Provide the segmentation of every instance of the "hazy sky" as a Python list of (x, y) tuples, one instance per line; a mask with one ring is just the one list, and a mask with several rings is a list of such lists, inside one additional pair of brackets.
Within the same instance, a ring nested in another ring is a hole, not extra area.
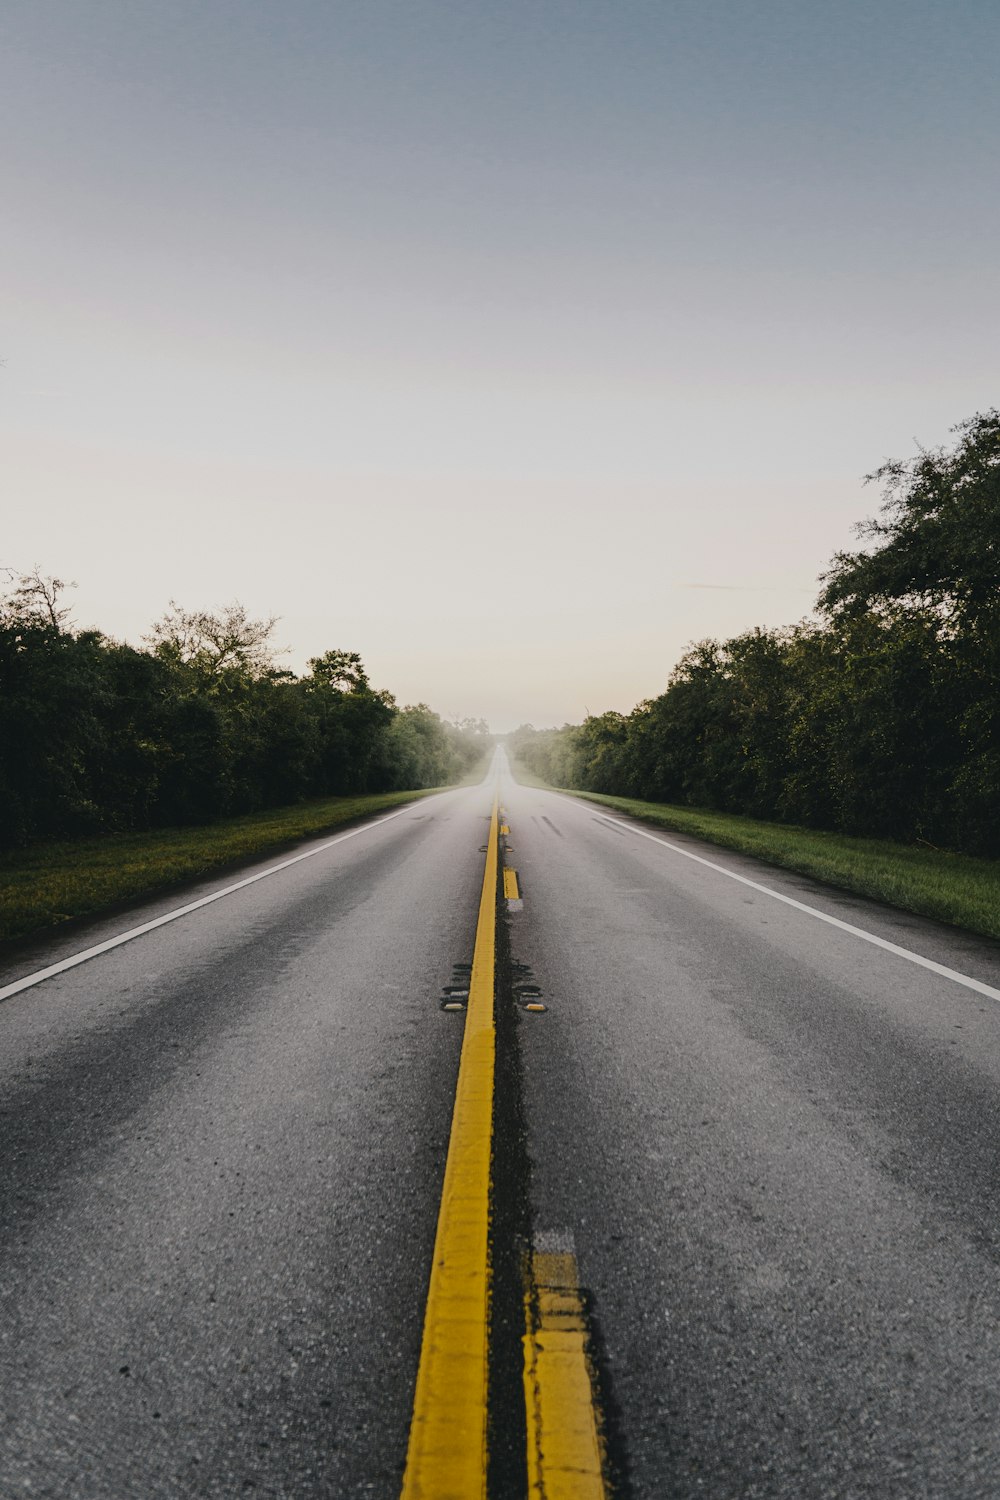
[(496, 0), (462, 3), (409, 0), (4, 0), (0, 12), (3, 256), (0, 400), (4, 513), (0, 563), (76, 578), (76, 619), (135, 641), (172, 598), (193, 609), (239, 599), (255, 614), (277, 613), (293, 667), (329, 647), (360, 650), (376, 684), (447, 713), (485, 715), (496, 728), (564, 721), (659, 692), (688, 640), (798, 619), (812, 607), (817, 575), (878, 498), (860, 479), (883, 459), (946, 441), (952, 424), (999, 401), (998, 0)]

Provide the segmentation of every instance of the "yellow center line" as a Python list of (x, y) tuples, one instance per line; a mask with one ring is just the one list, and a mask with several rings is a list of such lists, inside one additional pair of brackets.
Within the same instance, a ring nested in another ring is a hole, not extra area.
[(486, 1494), (487, 1450), (490, 1172), (495, 1058), (494, 996), (496, 949), (496, 895), (498, 864), (498, 804), (495, 798), (492, 811), (460, 1065), (430, 1279), (401, 1500), (473, 1500)]
[(528, 1500), (606, 1500), (601, 1428), (595, 1404), (593, 1375), (587, 1349), (587, 1320), (579, 1288), (575, 1256), (569, 1252), (533, 1252), (525, 1293), (524, 1380), (527, 1427)]
[(519, 892), (517, 874), (513, 868), (505, 867), (503, 870), (503, 881), (504, 895), (505, 899), (520, 899)]

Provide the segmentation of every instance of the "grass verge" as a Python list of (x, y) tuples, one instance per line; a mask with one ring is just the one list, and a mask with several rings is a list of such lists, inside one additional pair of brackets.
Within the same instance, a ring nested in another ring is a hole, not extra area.
[[(848, 836), (721, 813), (574, 790), (568, 794), (608, 806), (656, 826), (702, 839), (921, 915), (928, 916), (989, 937), (1000, 938), (1000, 862), (882, 840)], [(519, 765), (514, 774), (527, 785), (546, 786)]]
[(267, 852), (302, 839), (330, 832), (357, 820), (444, 790), (436, 789), (322, 799), (279, 809), (272, 809), (207, 825), (41, 844), (0, 857), (0, 942), (26, 936), (71, 917), (95, 913), (103, 908), (174, 886), (236, 861)]

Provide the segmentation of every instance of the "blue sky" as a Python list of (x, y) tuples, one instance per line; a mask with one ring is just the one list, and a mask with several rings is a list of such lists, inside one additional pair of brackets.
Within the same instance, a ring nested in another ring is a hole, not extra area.
[(688, 640), (797, 619), (811, 607), (818, 572), (878, 499), (860, 480), (884, 458), (945, 441), (953, 423), (997, 402), (1000, 195), (997, 191), (999, 7), (984, 3), (658, 3), (356, 4), (7, 0), (0, 25), (5, 217), (0, 389), (6, 520), (1, 562), (77, 578), (76, 616), (134, 641), (172, 597), (193, 608), (240, 598), (254, 613), (277, 613), (292, 665), (330, 646), (361, 650), (377, 683), (447, 713), (482, 713), (497, 726), (558, 721), (657, 693)]

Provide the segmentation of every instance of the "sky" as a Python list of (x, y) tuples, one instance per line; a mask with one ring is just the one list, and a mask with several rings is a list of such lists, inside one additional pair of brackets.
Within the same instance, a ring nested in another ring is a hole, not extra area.
[(658, 694), (689, 641), (793, 622), (811, 612), (819, 575), (880, 497), (862, 478), (884, 460), (948, 442), (954, 424), (998, 403), (1000, 192), (998, 188), (1000, 5), (984, 0), (352, 0), (4, 0), (0, 22), (2, 317), (0, 321), (0, 565), (72, 578), (75, 621), (136, 643), (173, 598), (190, 610), (240, 600), (253, 615), (280, 616), (275, 635), (293, 669), (330, 647), (360, 651), (375, 685), (449, 716), (484, 716), (496, 730), (569, 721)]

